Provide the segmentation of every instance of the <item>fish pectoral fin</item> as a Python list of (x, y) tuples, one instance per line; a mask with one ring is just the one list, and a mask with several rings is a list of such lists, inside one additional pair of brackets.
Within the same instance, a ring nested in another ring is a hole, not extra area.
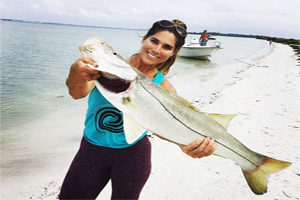
[(248, 184), (251, 189), (255, 194), (260, 195), (267, 192), (267, 186), (268, 178), (270, 174), (275, 173), (282, 170), (291, 165), (291, 163), (289, 162), (277, 160), (269, 157), (265, 157), (264, 161), (261, 165), (257, 166), (254, 170), (250, 171), (243, 170), (243, 173), (246, 179)]
[(137, 123), (135, 119), (130, 116), (130, 115), (123, 113), (123, 126), (125, 134), (125, 137), (128, 144), (130, 144), (136, 141), (146, 130)]
[(231, 121), (236, 115), (237, 114), (223, 114), (211, 113), (207, 113), (208, 115), (209, 116), (215, 120), (219, 123), (225, 128), (228, 129), (228, 127)]

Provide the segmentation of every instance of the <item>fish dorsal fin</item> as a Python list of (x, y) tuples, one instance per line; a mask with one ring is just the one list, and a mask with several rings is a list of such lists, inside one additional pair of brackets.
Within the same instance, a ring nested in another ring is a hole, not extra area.
[(187, 106), (193, 109), (201, 112), (199, 109), (188, 101), (183, 98), (181, 98), (180, 101)]
[(128, 144), (130, 144), (136, 141), (146, 130), (147, 129), (142, 128), (136, 121), (136, 120), (129, 115), (124, 113), (123, 114), (123, 126), (125, 134), (125, 137)]
[[(223, 126), (224, 128), (228, 129), (228, 127), (231, 121), (236, 115), (237, 114), (227, 114), (209, 113), (205, 113), (209, 116), (215, 120)], [(181, 97), (176, 94), (172, 93), (169, 93), (169, 95), (171, 95), (180, 102), (196, 111), (204, 113), (205, 112), (200, 111), (199, 108), (198, 108), (185, 99)], [(166, 92), (168, 91), (163, 91)]]
[(171, 96), (177, 101), (179, 102), (177, 103), (181, 103), (193, 109), (194, 110), (201, 112), (198, 108), (185, 99), (175, 93), (170, 92), (165, 89), (161, 87), (158, 88), (160, 88), (160, 92), (166, 93)]
[(209, 116), (221, 124), (224, 128), (228, 129), (228, 127), (231, 121), (236, 115), (237, 114), (223, 114), (211, 113), (207, 113), (208, 115)]
[[(170, 96), (175, 100), (177, 104), (183, 104), (188, 107), (198, 112), (204, 113), (198, 108), (185, 99), (181, 97), (175, 93), (172, 93), (159, 86), (153, 84), (153, 86), (158, 88), (158, 92), (166, 94)], [(223, 114), (209, 113), (205, 113), (206, 114), (215, 120), (219, 123), (225, 128), (227, 129), (231, 120), (237, 115), (235, 114)]]

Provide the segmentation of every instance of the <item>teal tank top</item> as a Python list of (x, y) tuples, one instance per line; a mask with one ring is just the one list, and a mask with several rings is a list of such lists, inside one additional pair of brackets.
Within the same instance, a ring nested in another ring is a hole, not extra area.
[[(123, 129), (123, 117), (122, 113), (107, 100), (99, 91), (96, 87), (89, 93), (88, 104), (88, 109), (86, 115), (85, 123), (84, 136), (89, 142), (95, 145), (108, 147), (113, 148), (123, 148), (128, 147), (133, 145), (141, 139), (146, 135), (147, 131), (144, 132), (141, 137), (134, 142), (130, 144), (127, 143), (125, 137)], [(160, 85), (164, 79), (164, 75), (159, 71), (152, 80), (155, 84)]]

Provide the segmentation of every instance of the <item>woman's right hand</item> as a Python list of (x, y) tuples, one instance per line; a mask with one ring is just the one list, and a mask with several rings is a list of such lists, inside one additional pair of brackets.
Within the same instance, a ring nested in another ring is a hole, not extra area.
[(89, 64), (97, 68), (98, 67), (97, 63), (96, 63), (89, 58), (87, 57), (82, 57), (74, 62), (71, 66), (71, 71), (72, 69), (72, 68), (81, 75), (81, 77), (85, 79), (86, 81), (97, 80), (101, 75), (101, 71), (90, 68), (88, 65)]
[(95, 85), (93, 81), (90, 80), (97, 80), (101, 75), (101, 71), (90, 68), (88, 64), (95, 66), (93, 67), (98, 67), (98, 65), (88, 57), (84, 57), (77, 60), (71, 65), (70, 70), (68, 77), (66, 81), (66, 84), (69, 90), (69, 94), (75, 99), (79, 99), (84, 97), (88, 95), (90, 91), (94, 88)]

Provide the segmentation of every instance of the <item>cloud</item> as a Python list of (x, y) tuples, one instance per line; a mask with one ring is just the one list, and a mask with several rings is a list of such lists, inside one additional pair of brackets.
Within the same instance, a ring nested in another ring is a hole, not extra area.
[(232, 0), (184, 0), (154, 0), (150, 1), (136, 0), (113, 0), (109, 1), (99, 0), (33, 0), (29, 1), (25, 0), (3, 0), (1, 4), (2, 17), (38, 21), (44, 21), (79, 24), (128, 28), (149, 28), (153, 22), (162, 19), (180, 19), (187, 23), (189, 31), (194, 31), (201, 32), (204, 28), (210, 31), (228, 32), (250, 34), (264, 34), (272, 36), (300, 38), (300, 25), (299, 21), (300, 17), (300, 0), (263, 0), (244, 0), (240, 1)]
[(43, 0), (44, 5), (42, 6), (45, 8), (49, 8), (49, 10), (55, 14), (62, 16), (63, 16), (68, 12), (68, 8), (65, 5), (63, 1), (59, 0), (50, 0), (52, 1), (47, 0)]

